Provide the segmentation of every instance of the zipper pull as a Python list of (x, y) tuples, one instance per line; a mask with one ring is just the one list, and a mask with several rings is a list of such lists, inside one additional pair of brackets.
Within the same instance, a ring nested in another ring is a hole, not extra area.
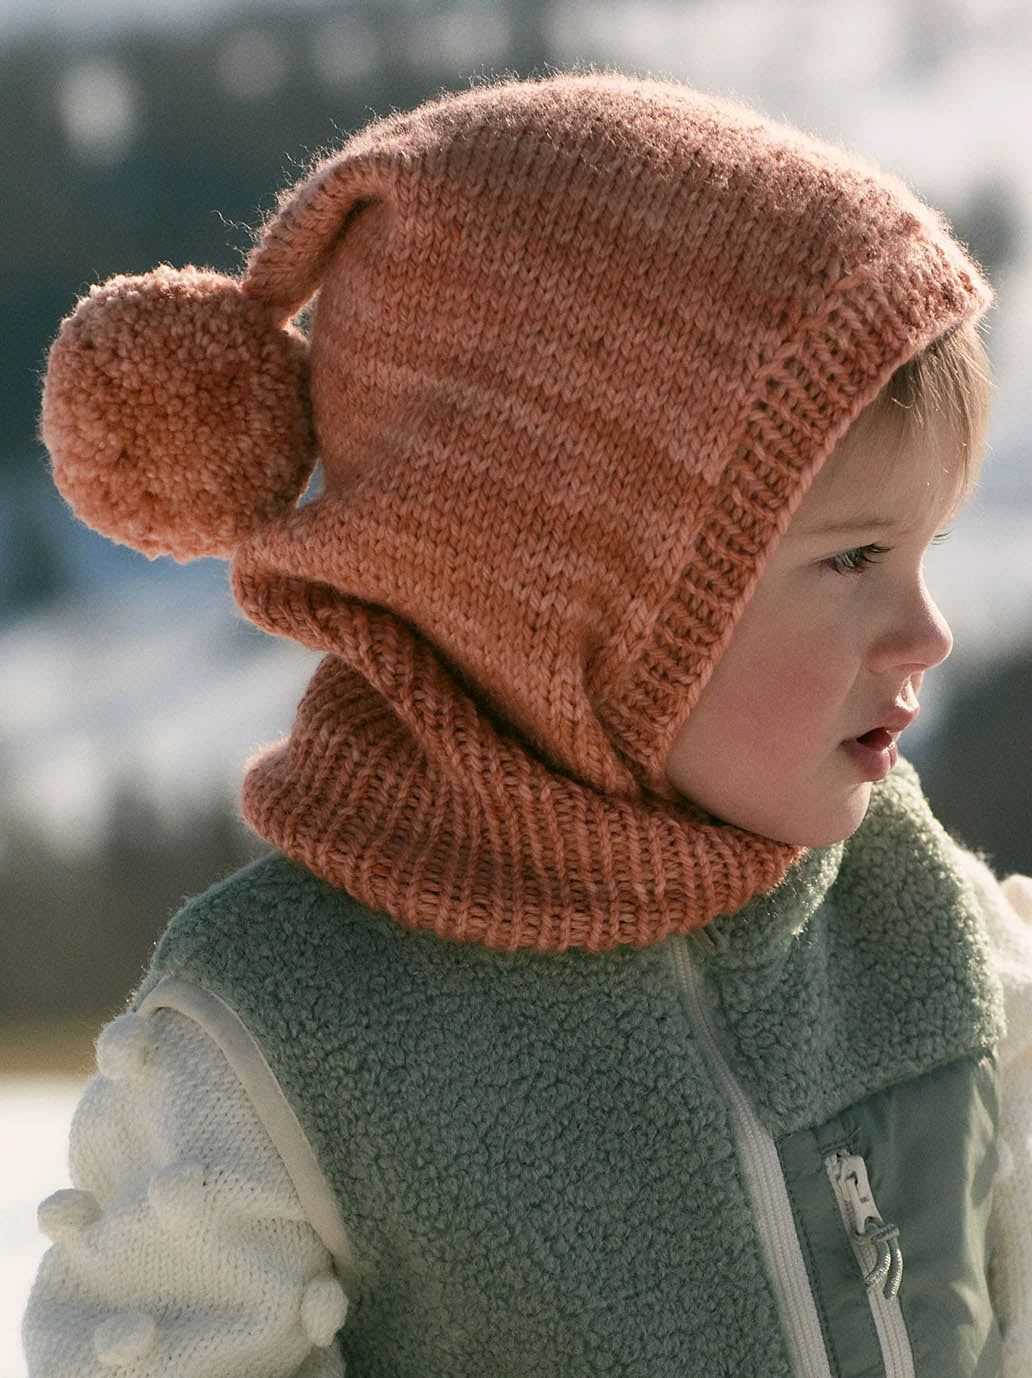
[(886, 1300), (897, 1296), (901, 1284), (903, 1265), (898, 1226), (883, 1221), (874, 1202), (864, 1159), (859, 1155), (842, 1153), (836, 1156), (835, 1174), (851, 1226), (857, 1239), (874, 1245), (877, 1251), (875, 1266), (863, 1276), (865, 1284), (869, 1291), (880, 1285)]
[(858, 1155), (843, 1155), (838, 1160), (838, 1174), (845, 1200), (850, 1212), (853, 1229), (859, 1237), (865, 1235), (869, 1220), (878, 1220), (878, 1213), (874, 1202), (864, 1159)]

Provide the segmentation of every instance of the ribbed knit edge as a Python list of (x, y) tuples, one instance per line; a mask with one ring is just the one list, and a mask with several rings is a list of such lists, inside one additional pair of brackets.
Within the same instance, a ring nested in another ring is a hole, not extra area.
[(448, 674), (428, 644), (383, 611), (347, 604), (319, 613), (323, 629), (345, 653), (325, 657), (299, 707), (292, 737), (253, 764), (244, 783), (244, 814), (253, 827), (294, 861), (407, 927), (429, 929), (442, 938), (507, 949), (603, 951), (622, 943), (639, 946), (704, 925), (717, 914), (730, 913), (783, 878), (802, 850), (700, 820), (689, 807), (658, 799), (611, 798), (549, 769), (514, 738), (502, 735)]
[(802, 326), (783, 357), (764, 362), (750, 395), (756, 400), (730, 434), (727, 458), (698, 513), (690, 559), (657, 615), (650, 638), (630, 666), (618, 693), (600, 705), (599, 715), (625, 763), (647, 789), (665, 798), (675, 797), (663, 767), (673, 739), (707, 683), (772, 551), (822, 464), (857, 416), (876, 396), (897, 368), (950, 328), (984, 313), (992, 299), (985, 283), (974, 279), (958, 257), (950, 260), (938, 244), (918, 241), (912, 245), (908, 263), (876, 263), (840, 282), (829, 309)]

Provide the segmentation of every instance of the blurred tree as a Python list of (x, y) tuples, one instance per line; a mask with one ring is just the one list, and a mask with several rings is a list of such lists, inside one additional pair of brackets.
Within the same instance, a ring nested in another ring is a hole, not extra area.
[(142, 975), (154, 944), (170, 917), (190, 895), (198, 893), (266, 849), (243, 825), (229, 799), (211, 799), (176, 819), (161, 818), (144, 783), (126, 782), (114, 798), (104, 843), (95, 851), (65, 851), (19, 818), (0, 816), (0, 834), (4, 843), (0, 869), (0, 1023), (54, 1019), (89, 1018), (96, 1022), (117, 1013)]
[(985, 852), (998, 873), (1004, 875), (1018, 871), (1032, 875), (1032, 747), (1029, 735), (1029, 718), (1032, 705), (1032, 645), (1002, 663), (983, 665), (956, 695), (938, 735), (944, 746), (940, 755), (922, 770), (922, 781), (935, 810), (945, 825), (966, 845)]
[(45, 602), (68, 589), (67, 569), (54, 547), (52, 521), (48, 511), (47, 488), (42, 476), (31, 463), (7, 472), (0, 470), (0, 621), (17, 613), (25, 606)]

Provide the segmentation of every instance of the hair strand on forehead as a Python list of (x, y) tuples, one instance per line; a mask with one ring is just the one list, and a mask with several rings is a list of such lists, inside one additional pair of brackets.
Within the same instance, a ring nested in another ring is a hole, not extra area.
[(866, 430), (869, 425), (890, 426), (898, 442), (906, 444), (934, 425), (952, 440), (963, 492), (969, 492), (977, 482), (985, 441), (992, 386), (990, 362), (976, 322), (966, 322), (942, 334), (897, 368), (873, 402), (862, 412), (857, 429)]

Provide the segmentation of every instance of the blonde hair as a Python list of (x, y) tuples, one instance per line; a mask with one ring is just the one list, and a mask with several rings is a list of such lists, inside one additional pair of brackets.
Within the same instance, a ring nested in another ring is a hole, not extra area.
[(977, 482), (983, 453), (992, 392), (991, 365), (977, 325), (968, 321), (944, 333), (896, 369), (883, 389), (853, 425), (866, 433), (868, 426), (891, 427), (895, 439), (904, 444), (931, 426), (941, 426), (954, 442), (963, 492), (968, 492)]

